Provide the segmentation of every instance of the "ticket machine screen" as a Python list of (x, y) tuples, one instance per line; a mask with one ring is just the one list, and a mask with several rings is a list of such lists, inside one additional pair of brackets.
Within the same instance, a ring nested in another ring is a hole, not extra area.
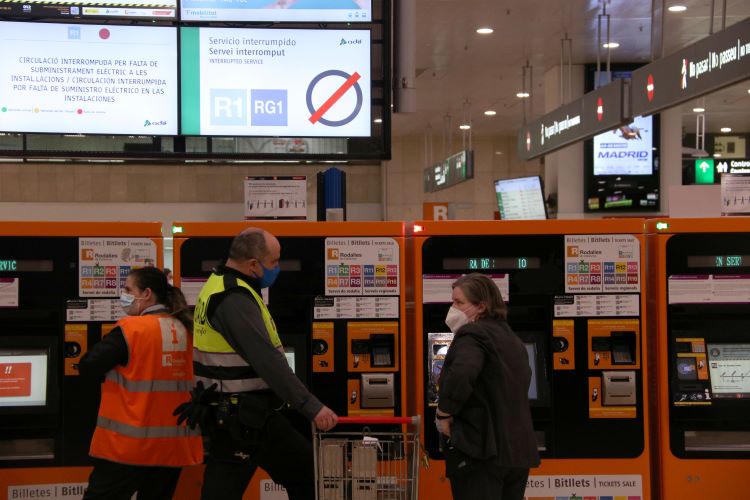
[(707, 348), (709, 371), (713, 398), (730, 398), (735, 399), (750, 398), (750, 344), (744, 343), (708, 343)]

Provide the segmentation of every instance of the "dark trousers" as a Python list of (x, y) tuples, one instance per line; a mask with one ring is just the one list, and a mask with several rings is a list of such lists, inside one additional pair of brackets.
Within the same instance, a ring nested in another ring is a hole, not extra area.
[(263, 425), (257, 431), (251, 430), (245, 439), (237, 439), (236, 433), (232, 433), (226, 430), (216, 430), (209, 435), (208, 451), (201, 500), (240, 500), (258, 466), (264, 469), (275, 482), (284, 486), (290, 500), (313, 500), (315, 495), (313, 450), (311, 443), (295, 429), (285, 416), (277, 412), (272, 412)]
[(529, 472), (529, 468), (518, 468), (500, 467), (485, 463), (475, 461), (469, 469), (450, 477), (452, 495), (454, 500), (523, 500)]
[(174, 493), (180, 476), (181, 468), (125, 465), (96, 458), (94, 468), (89, 478), (88, 487), (83, 497), (84, 500), (96, 500), (100, 499), (113, 500), (130, 500), (137, 491), (137, 500), (158, 500), (171, 499)]

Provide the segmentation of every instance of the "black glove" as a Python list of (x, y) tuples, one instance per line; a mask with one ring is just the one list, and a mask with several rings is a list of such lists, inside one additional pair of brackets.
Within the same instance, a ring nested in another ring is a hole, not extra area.
[(176, 423), (179, 425), (186, 421), (187, 426), (194, 430), (197, 425), (201, 427), (202, 431), (207, 432), (213, 423), (213, 412), (210, 404), (217, 399), (215, 398), (217, 384), (215, 383), (206, 389), (201, 381), (198, 381), (196, 385), (191, 392), (191, 401), (180, 404), (173, 412), (173, 416), (179, 416)]

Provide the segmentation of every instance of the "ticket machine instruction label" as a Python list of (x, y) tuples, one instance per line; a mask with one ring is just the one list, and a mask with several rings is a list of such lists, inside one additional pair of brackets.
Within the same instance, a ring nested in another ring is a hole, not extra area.
[(565, 265), (566, 293), (640, 292), (640, 241), (632, 235), (565, 235)]
[(642, 486), (642, 475), (531, 475), (528, 479), (525, 494), (526, 500), (537, 500), (553, 498), (557, 500), (611, 500), (615, 499), (630, 500), (639, 500), (643, 499)]
[(400, 295), (400, 250), (396, 241), (392, 238), (376, 238), (359, 237), (355, 238), (325, 238), (325, 257), (326, 275), (325, 292), (326, 296), (357, 295)]
[(79, 242), (79, 297), (118, 297), (127, 277), (131, 270), (144, 267), (155, 266), (157, 262), (157, 253), (156, 244), (149, 238), (98, 238), (80, 237)]

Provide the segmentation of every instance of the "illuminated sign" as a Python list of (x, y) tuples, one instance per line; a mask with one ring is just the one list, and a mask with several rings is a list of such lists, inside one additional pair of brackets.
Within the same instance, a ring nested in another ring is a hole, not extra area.
[(714, 160), (710, 158), (695, 159), (695, 184), (714, 184), (714, 174), (715, 170), (714, 165)]
[(566, 146), (620, 126), (623, 122), (623, 81), (618, 79), (608, 85), (604, 86), (525, 125), (519, 130), (517, 144), (519, 158), (529, 160), (549, 153)]
[(750, 78), (750, 17), (675, 53), (633, 71), (631, 85), (631, 106), (633, 115), (648, 115), (698, 97), (732, 84)]
[(434, 192), (454, 185), (469, 179), (473, 178), (473, 150), (465, 150), (451, 156), (439, 163), (424, 170), (424, 192)]

